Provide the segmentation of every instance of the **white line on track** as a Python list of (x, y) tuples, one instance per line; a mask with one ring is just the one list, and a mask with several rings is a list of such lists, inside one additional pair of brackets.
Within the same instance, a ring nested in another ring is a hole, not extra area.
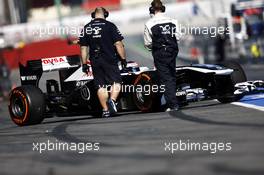
[(235, 102), (231, 103), (231, 104), (244, 107), (254, 109), (261, 111), (263, 111), (264, 113), (264, 107), (259, 106), (251, 104), (247, 104), (240, 102)]

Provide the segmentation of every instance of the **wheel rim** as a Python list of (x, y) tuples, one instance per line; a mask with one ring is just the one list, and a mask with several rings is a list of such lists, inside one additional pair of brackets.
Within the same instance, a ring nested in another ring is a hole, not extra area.
[(20, 98), (15, 98), (13, 102), (12, 103), (12, 107), (11, 105), (12, 112), (14, 115), (15, 116), (18, 118), (22, 118), (24, 117), (25, 109), (25, 105), (22, 99)]
[[(147, 106), (149, 105), (149, 101), (152, 99), (152, 95), (151, 93), (149, 94), (146, 92), (136, 92), (136, 97), (138, 101), (141, 105), (146, 106), (147, 104)], [(143, 87), (147, 85), (151, 86), (150, 85), (152, 84), (147, 84), (147, 83), (145, 84), (141, 84), (142, 86)]]
[[(146, 111), (150, 110), (150, 109), (152, 105), (152, 101), (153, 95), (150, 89), (150, 94), (147, 94), (149, 93), (144, 91), (142, 92), (135, 92), (135, 96), (134, 96), (136, 103), (137, 107), (142, 111)], [(143, 74), (135, 81), (134, 85), (141, 85), (143, 87), (147, 85), (150, 86), (152, 85), (151, 80), (151, 79), (148, 75), (144, 74)]]

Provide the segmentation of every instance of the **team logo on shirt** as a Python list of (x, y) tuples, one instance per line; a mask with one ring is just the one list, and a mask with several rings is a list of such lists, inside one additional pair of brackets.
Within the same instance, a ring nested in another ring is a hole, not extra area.
[(94, 31), (94, 35), (99, 35), (101, 30), (103, 29), (99, 27), (94, 27), (92, 30)]
[(84, 30), (86, 31), (82, 31), (81, 36), (84, 36), (84, 32), (88, 35), (93, 35), (95, 37), (101, 37), (101, 32), (102, 28), (100, 27), (88, 27)]
[(95, 38), (101, 38), (102, 36), (101, 37), (101, 32), (102, 28), (99, 27), (95, 27), (92, 29), (93, 33), (92, 37)]
[(160, 26), (160, 27), (162, 30), (162, 34), (164, 35), (171, 34), (171, 27), (168, 25), (164, 25), (166, 26)]

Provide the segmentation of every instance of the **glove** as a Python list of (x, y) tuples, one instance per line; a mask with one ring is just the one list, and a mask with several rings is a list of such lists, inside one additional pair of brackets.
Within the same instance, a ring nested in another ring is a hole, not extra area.
[(126, 69), (127, 67), (127, 63), (126, 59), (122, 59), (121, 61), (122, 69)]
[(84, 65), (83, 63), (82, 68), (83, 73), (86, 73), (87, 74), (91, 72), (91, 65), (85, 64)]

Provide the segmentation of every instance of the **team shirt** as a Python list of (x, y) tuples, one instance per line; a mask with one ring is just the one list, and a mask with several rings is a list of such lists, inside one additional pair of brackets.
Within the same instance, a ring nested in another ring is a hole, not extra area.
[(124, 39), (122, 35), (116, 26), (116, 25), (104, 19), (98, 18), (94, 19), (84, 27), (80, 37), (80, 45), (83, 46), (88, 46), (89, 48), (90, 57), (91, 61), (94, 61), (99, 58), (104, 60), (110, 63), (115, 63), (119, 61), (118, 58), (116, 48), (114, 44), (119, 41), (121, 41)]
[(145, 25), (144, 37), (144, 41), (145, 47), (149, 49), (150, 50), (154, 51), (167, 47), (175, 49), (178, 49), (178, 46), (177, 41), (179, 41), (181, 35), (179, 29), (178, 23), (177, 20), (164, 16), (162, 13), (158, 13), (149, 20)]

